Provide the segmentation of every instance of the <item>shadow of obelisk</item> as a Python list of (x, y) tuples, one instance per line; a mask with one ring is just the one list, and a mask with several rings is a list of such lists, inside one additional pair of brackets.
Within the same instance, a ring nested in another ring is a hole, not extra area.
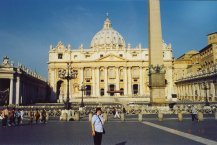
[(163, 63), (163, 53), (162, 34), (161, 24), (160, 7), (160, 0), (149, 0), (149, 79), (150, 97), (151, 105), (160, 105), (164, 104), (166, 100), (165, 93), (165, 71)]

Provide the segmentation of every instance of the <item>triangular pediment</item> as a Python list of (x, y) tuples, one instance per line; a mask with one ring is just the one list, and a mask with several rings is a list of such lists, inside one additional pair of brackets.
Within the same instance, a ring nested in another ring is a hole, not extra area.
[(96, 60), (97, 61), (107, 62), (110, 61), (108, 62), (115, 61), (113, 62), (122, 61), (127, 61), (127, 59), (117, 56), (113, 54), (108, 54), (110, 55), (107, 55)]

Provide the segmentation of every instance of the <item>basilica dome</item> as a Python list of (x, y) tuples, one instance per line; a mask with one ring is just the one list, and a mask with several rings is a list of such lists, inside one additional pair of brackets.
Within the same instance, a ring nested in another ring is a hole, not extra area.
[(118, 32), (112, 28), (112, 25), (110, 19), (109, 20), (108, 16), (104, 22), (104, 25), (102, 29), (97, 33), (96, 33), (91, 42), (90, 48), (92, 49), (99, 50), (120, 50), (125, 49), (125, 43), (124, 39), (119, 32)]

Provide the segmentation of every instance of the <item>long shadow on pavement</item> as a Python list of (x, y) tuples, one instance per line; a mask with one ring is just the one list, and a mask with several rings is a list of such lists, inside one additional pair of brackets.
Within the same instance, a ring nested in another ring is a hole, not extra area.
[(122, 142), (115, 145), (124, 145), (128, 142), (124, 141), (126, 142)]

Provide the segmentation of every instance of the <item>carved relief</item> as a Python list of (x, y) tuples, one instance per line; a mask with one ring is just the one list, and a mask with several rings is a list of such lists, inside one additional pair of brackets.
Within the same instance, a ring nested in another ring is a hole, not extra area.
[(149, 73), (165, 73), (165, 69), (164, 65), (159, 65), (155, 66), (151, 65), (149, 67)]

